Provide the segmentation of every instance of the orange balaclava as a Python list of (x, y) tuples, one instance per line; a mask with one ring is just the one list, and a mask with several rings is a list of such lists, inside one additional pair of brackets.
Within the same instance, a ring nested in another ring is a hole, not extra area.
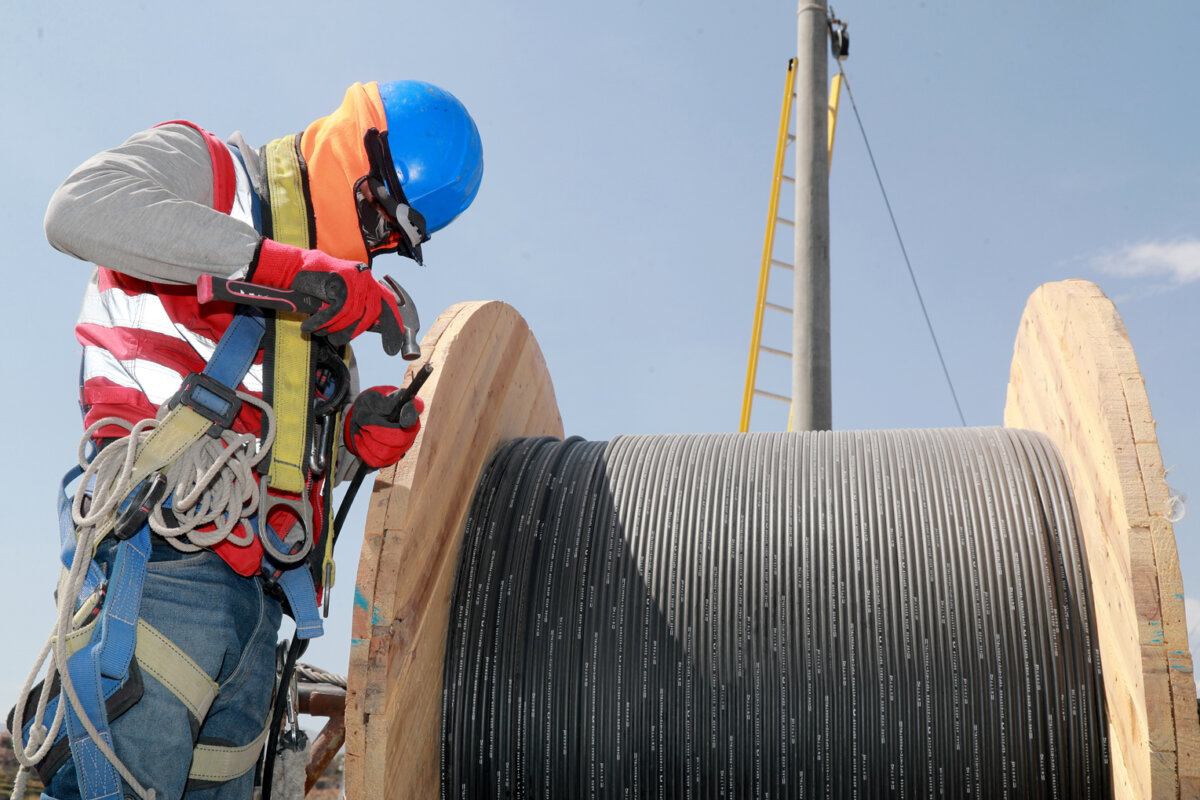
[(349, 88), (340, 107), (331, 114), (310, 124), (301, 135), (300, 149), (306, 163), (312, 208), (315, 220), (317, 248), (337, 258), (369, 263), (370, 255), (364, 242), (356, 203), (355, 185), (372, 170), (364, 142), (364, 135), (372, 126), (382, 133), (387, 131), (386, 116), (376, 81), (365, 84), (357, 83)]

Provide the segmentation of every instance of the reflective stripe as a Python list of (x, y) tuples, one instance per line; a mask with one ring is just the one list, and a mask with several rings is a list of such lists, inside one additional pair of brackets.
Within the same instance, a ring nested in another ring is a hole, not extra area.
[[(157, 406), (169, 399), (179, 388), (185, 375), (171, 368), (146, 359), (119, 359), (101, 347), (84, 347), (83, 378), (85, 383), (94, 378), (105, 378), (120, 386), (137, 390), (146, 395), (152, 405)], [(255, 365), (247, 375), (242, 387), (252, 393), (262, 395), (262, 365)]]
[[(100, 292), (95, 272), (86, 289), (77, 323), (102, 326), (136, 328), (166, 335), (180, 336), (179, 327), (171, 320), (157, 295), (147, 293), (131, 295), (120, 289), (110, 289)], [(209, 354), (215, 347), (215, 342), (205, 339)]]
[(83, 378), (85, 383), (92, 378), (103, 377), (121, 386), (135, 389), (146, 395), (152, 405), (160, 405), (178, 390), (182, 382), (183, 375), (169, 367), (144, 359), (120, 359), (101, 347), (84, 347)]
[[(100, 292), (94, 275), (86, 290), (76, 325), (115, 331), (127, 328), (129, 335), (138, 337), (151, 333), (185, 342), (204, 363), (210, 360), (216, 347), (216, 341), (191, 330), (184, 325), (173, 321), (158, 296), (152, 293), (131, 294), (117, 287)], [(100, 340), (105, 338), (103, 334), (94, 330), (85, 330), (80, 334)], [(105, 346), (109, 342), (95, 341), (96, 345)], [(261, 391), (261, 369), (257, 381)]]

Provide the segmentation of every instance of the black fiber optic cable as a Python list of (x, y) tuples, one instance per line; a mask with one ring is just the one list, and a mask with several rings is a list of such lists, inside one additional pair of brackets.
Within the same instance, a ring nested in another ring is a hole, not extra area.
[(465, 798), (636, 797), (1111, 797), (1103, 694), (1084, 559), (1069, 488), (1053, 445), (1039, 435), (997, 428), (934, 431), (619, 437), (609, 443), (520, 439), (503, 447), (483, 473), (467, 521), (451, 616), (445, 673), (442, 766), (444, 796)]

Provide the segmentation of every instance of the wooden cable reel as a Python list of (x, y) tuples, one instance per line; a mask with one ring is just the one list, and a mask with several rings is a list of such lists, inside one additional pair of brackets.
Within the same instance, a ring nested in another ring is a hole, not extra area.
[[(1044, 286), (1030, 299), (1016, 345), (1004, 424), (1045, 432), (1059, 447), (1074, 487), (1087, 554), (1107, 696), (1113, 783), (1118, 797), (1195, 797), (1200, 783), (1196, 744), (1200, 735), (1184, 621), (1181, 583), (1172, 530), (1165, 516), (1167, 489), (1144, 388), (1124, 328), (1110, 302), (1090, 283), (1074, 281)], [(447, 618), (463, 523), (481, 467), (501, 444), (518, 436), (563, 435), (551, 384), (535, 341), (518, 315), (500, 302), (457, 305), (441, 316), (422, 344), (438, 370), (423, 393), (430, 409), (418, 445), (396, 469), (381, 473), (372, 498), (357, 585), (347, 707), (346, 793), (348, 797), (434, 797), (439, 790), (440, 715)]]

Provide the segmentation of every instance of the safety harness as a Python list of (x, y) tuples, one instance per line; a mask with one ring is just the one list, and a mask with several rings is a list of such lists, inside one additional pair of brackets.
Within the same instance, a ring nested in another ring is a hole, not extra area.
[[(206, 436), (219, 437), (231, 427), (243, 401), (253, 399), (236, 391), (262, 347), (266, 376), (262, 450), (270, 449), (270, 457), (257, 462), (262, 473), (254, 509), (240, 520), (263, 545), (261, 573), (268, 591), (278, 597), (295, 621), (298, 640), (323, 634), (318, 598), (333, 582), (331, 493), (341, 412), (349, 391), (349, 371), (343, 354), (300, 333), (297, 314), (269, 315), (241, 306), (202, 373), (191, 373), (156, 419), (139, 423), (130, 431), (129, 462), (107, 499), (100, 497), (94, 474), (69, 497), (68, 487), (86, 473), (78, 466), (64, 478), (58, 507), (65, 573), (58, 586), (59, 621), (39, 660), (38, 669), (52, 648), (55, 659), (48, 673), (49, 687), (28, 687), (8, 721), (23, 743), (16, 748), (23, 764), (34, 764), (46, 783), (70, 756), (74, 759), (84, 800), (120, 799), (122, 777), (141, 796), (150, 797), (114, 754), (109, 723), (141, 698), (144, 672), (159, 680), (183, 703), (199, 728), (218, 693), (218, 685), (185, 653), (138, 616), (151, 545), (151, 515), (168, 513), (174, 496), (164, 474), (170, 465)], [(271, 142), (264, 148), (270, 214), (254, 214), (262, 232), (279, 242), (313, 248), (315, 234), (298, 134)], [(239, 777), (254, 767), (269, 730), (269, 719), (253, 742), (235, 748), (200, 741), (195, 747), (188, 783), (214, 784)], [(226, 195), (228, 172), (218, 161), (230, 153), (213, 135), (201, 130), (213, 156), (216, 199)], [(103, 518), (98, 524), (78, 528), (81, 492), (88, 496)], [(107, 576), (93, 558), (100, 543), (108, 536), (118, 540)]]

